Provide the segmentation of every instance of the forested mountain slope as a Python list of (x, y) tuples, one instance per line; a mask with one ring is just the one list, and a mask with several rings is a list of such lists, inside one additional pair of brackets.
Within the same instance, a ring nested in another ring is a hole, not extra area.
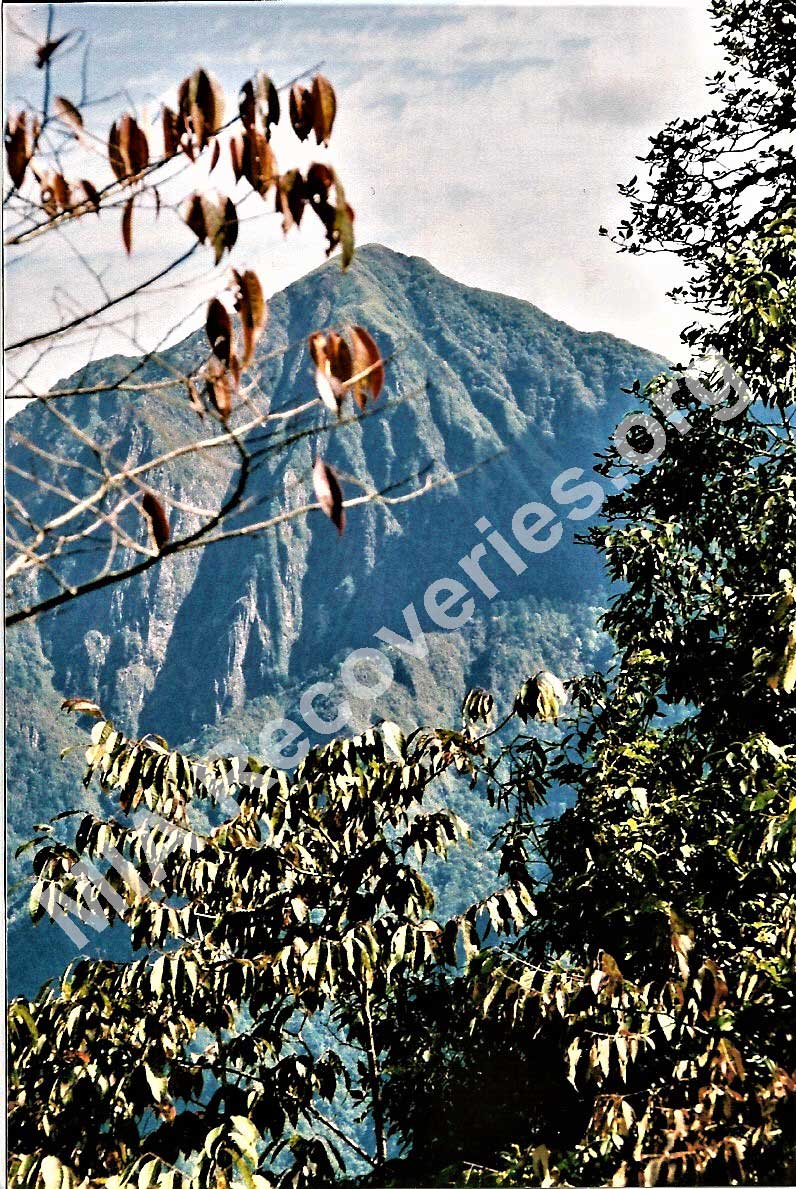
[[(660, 368), (661, 360), (609, 335), (578, 332), (525, 302), (454, 283), (425, 262), (373, 244), (361, 249), (346, 275), (331, 261), (273, 298), (268, 329), (258, 347), (259, 384), (276, 408), (314, 389), (305, 338), (314, 329), (355, 321), (368, 327), (390, 362), (380, 413), (322, 438), (322, 455), (342, 476), (346, 494), (357, 494), (345, 476), (382, 488), (433, 464), (435, 473), (485, 463), (456, 483), (392, 509), (376, 504), (352, 511), (342, 539), (323, 518), (298, 519), (261, 538), (245, 538), (178, 555), (140, 577), (95, 593), (10, 631), (7, 646), (7, 732), (9, 844), (14, 848), (38, 821), (81, 800), (80, 751), (60, 761), (59, 750), (76, 737), (57, 709), (63, 696), (93, 697), (128, 732), (156, 731), (176, 745), (234, 739), (254, 748), (268, 719), (298, 715), (300, 694), (314, 680), (335, 681), (350, 650), (376, 645), (380, 627), (408, 637), (404, 608), (413, 603), (422, 629), (429, 631), (429, 657), (416, 659), (388, 647), (397, 682), (376, 704), (351, 704), (356, 717), (393, 717), (406, 726), (418, 721), (454, 721), (464, 689), (478, 683), (508, 690), (541, 665), (567, 674), (600, 662), (601, 641), (594, 620), (608, 593), (598, 562), (587, 547), (572, 544), (584, 522), (565, 521), (562, 541), (517, 575), (492, 551), (483, 566), (498, 593), (472, 588), (476, 611), (465, 627), (451, 633), (434, 626), (423, 609), (424, 591), (438, 577), (466, 579), (457, 562), (483, 538), (475, 523), (483, 516), (508, 537), (514, 510), (533, 499), (551, 504), (550, 485), (567, 467), (588, 467), (629, 404), (622, 388)], [(122, 401), (118, 395), (69, 397), (71, 414), (134, 463), (196, 434), (195, 414), (187, 402), (143, 392)], [(26, 890), (12, 891), (11, 989), (28, 991), (72, 955), (59, 930), (43, 925), (33, 934), (22, 912)], [(264, 502), (301, 503), (309, 496), (314, 440), (307, 436), (283, 452), (260, 453), (251, 488), (259, 501), (241, 519), (260, 517)], [(222, 503), (230, 473), (205, 455), (172, 472), (172, 494), (206, 508)], [(80, 448), (57, 421), (31, 405), (11, 419), (9, 457), (25, 456), (14, 428), (46, 450), (77, 457)], [(175, 362), (196, 361), (207, 346), (199, 333), (172, 350)], [(460, 872), (440, 872), (441, 883), (478, 880), (477, 862), (464, 855)], [(44, 522), (58, 504), (44, 491), (36, 519)], [(126, 362), (116, 358), (91, 367), (91, 381)], [(25, 875), (15, 863), (11, 883)], [(328, 718), (339, 698), (328, 698)]]

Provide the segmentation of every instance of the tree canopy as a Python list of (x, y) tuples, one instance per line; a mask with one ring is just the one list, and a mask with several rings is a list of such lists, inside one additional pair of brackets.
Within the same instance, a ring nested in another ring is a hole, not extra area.
[[(10, 1145), (15, 1185), (316, 1185), (355, 1176), (366, 1184), (554, 1184), (789, 1183), (796, 1171), (796, 896), (794, 881), (796, 810), (796, 487), (794, 409), (793, 15), (788, 4), (714, 0), (712, 11), (728, 65), (711, 83), (715, 108), (702, 118), (672, 122), (651, 144), (646, 189), (629, 184), (630, 216), (617, 233), (621, 248), (675, 251), (689, 264), (691, 281), (678, 295), (706, 315), (685, 337), (703, 363), (635, 389), (641, 419), (603, 454), (598, 467), (618, 483), (590, 537), (618, 586), (604, 620), (616, 650), (611, 670), (561, 685), (552, 674), (531, 675), (496, 725), (493, 693), (475, 689), (464, 699), (462, 726), (401, 735), (394, 723), (311, 752), (291, 779), (243, 759), (202, 761), (170, 751), (161, 739), (125, 740), (90, 703), (70, 708), (99, 716), (87, 753), (89, 772), (107, 794), (108, 818), (84, 817), (75, 837), (62, 841), (55, 824), (36, 842), (34, 914), (83, 891), (83, 917), (99, 906), (84, 856), (108, 872), (103, 908), (124, 917), (144, 955), (127, 965), (80, 960), (33, 1002), (13, 1002)], [(456, 773), (494, 806), (502, 886), (451, 920), (438, 920), (422, 866), (467, 832), (445, 806), (445, 783)], [(575, 804), (554, 820), (539, 813), (551, 787), (572, 788)], [(332, 1110), (344, 1099), (364, 1116), (361, 1124)], [(732, 376), (747, 386), (740, 407)]]

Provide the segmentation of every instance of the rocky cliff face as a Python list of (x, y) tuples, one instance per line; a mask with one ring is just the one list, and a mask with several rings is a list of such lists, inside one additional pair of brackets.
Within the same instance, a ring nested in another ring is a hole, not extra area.
[[(175, 557), (146, 575), (80, 600), (10, 633), (8, 659), (10, 839), (17, 842), (35, 822), (79, 799), (75, 761), (65, 766), (56, 758), (67, 732), (56, 709), (62, 696), (94, 697), (129, 732), (157, 731), (175, 743), (232, 736), (253, 745), (261, 723), (281, 712), (292, 713), (307, 682), (335, 674), (349, 650), (374, 646), (374, 633), (383, 626), (406, 637), (403, 609), (414, 602), (422, 629), (433, 629), (427, 663), (389, 651), (398, 682), (379, 703), (356, 712), (417, 719), (452, 716), (467, 683), (513, 682), (537, 663), (568, 670), (595, 663), (601, 643), (593, 622), (607, 592), (597, 559), (571, 539), (584, 525), (569, 523), (557, 548), (532, 558), (518, 576), (493, 553), (484, 566), (498, 593), (473, 590), (476, 614), (460, 632), (442, 633), (423, 614), (423, 596), (430, 582), (443, 576), (464, 578), (458, 561), (483, 538), (474, 523), (483, 516), (505, 534), (516, 509), (531, 499), (550, 502), (550, 484), (566, 467), (588, 466), (627, 407), (622, 388), (658, 369), (660, 360), (609, 335), (580, 333), (521, 301), (473, 289), (447, 279), (426, 262), (373, 245), (360, 249), (348, 274), (332, 261), (276, 296), (258, 356), (258, 382), (275, 409), (313, 392), (305, 338), (312, 329), (354, 321), (369, 327), (385, 355), (393, 355), (379, 414), (328, 435), (322, 453), (340, 474), (374, 487), (394, 484), (427, 466), (457, 471), (504, 452), (457, 483), (394, 509), (376, 504), (352, 513), (342, 540), (324, 518), (291, 520), (267, 536), (239, 539)], [(117, 456), (137, 461), (195, 434), (195, 415), (186, 404), (142, 393), (129, 398), (77, 397), (84, 425), (116, 441)], [(311, 438), (271, 453), (261, 431), (250, 507), (240, 519), (262, 518), (264, 507), (300, 504), (310, 494)], [(230, 468), (208, 455), (169, 473), (170, 492), (195, 505), (217, 507), (230, 485)], [(76, 449), (57, 422), (31, 406), (10, 422), (43, 447), (69, 454)], [(173, 350), (176, 360), (194, 358), (204, 348), (196, 335)], [(98, 372), (122, 365), (113, 360), (97, 366)]]

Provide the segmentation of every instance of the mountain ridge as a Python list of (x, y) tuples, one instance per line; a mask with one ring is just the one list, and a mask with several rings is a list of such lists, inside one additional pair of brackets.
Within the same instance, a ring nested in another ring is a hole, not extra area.
[[(368, 244), (344, 275), (332, 259), (270, 299), (270, 320), (254, 361), (259, 383), (275, 408), (314, 394), (306, 338), (312, 330), (353, 321), (368, 326), (391, 365), (376, 415), (324, 437), (323, 455), (342, 475), (379, 490), (432, 463), (439, 473), (477, 466), (470, 476), (392, 510), (377, 503), (352, 511), (342, 540), (322, 517), (288, 522), (276, 532), (175, 556), (139, 578), (82, 598), (9, 633), (9, 784), (18, 794), (9, 810), (9, 845), (22, 841), (34, 822), (69, 806), (79, 790), (77, 757), (60, 764), (56, 752), (75, 732), (57, 713), (62, 696), (92, 696), (127, 732), (157, 731), (176, 745), (211, 745), (222, 736), (255, 747), (264, 720), (295, 711), (308, 682), (334, 678), (349, 651), (372, 644), (380, 626), (403, 632), (402, 608), (421, 604), (429, 581), (456, 574), (460, 557), (482, 538), (474, 523), (484, 516), (504, 531), (516, 509), (530, 500), (550, 501), (550, 483), (567, 467), (588, 467), (629, 404), (623, 389), (661, 369), (660, 358), (604, 332), (577, 332), (525, 301), (454, 282), (424, 260)], [(507, 689), (535, 664), (569, 673), (598, 662), (603, 646), (594, 622), (608, 588), (596, 557), (572, 541), (580, 525), (567, 523), (562, 542), (519, 574), (491, 571), (497, 594), (479, 596), (474, 617), (457, 633), (431, 628), (428, 664), (388, 652), (397, 679), (379, 703), (356, 708), (356, 713), (418, 721), (453, 720), (467, 683)], [(136, 462), (195, 434), (195, 415), (186, 400), (163, 401), (142, 390), (123, 402), (99, 395), (66, 399), (85, 425)], [(288, 454), (259, 455), (251, 494), (265, 504), (288, 505), (308, 491), (313, 449), (303, 439)], [(202, 506), (219, 506), (232, 474), (217, 461), (188, 460), (163, 479), (167, 493)], [(28, 406), (11, 419), (44, 449), (73, 454), (78, 448)], [(176, 366), (195, 364), (203, 335), (197, 331), (166, 353)], [(131, 361), (117, 357), (94, 364), (84, 377), (128, 371)], [(30, 933), (23, 925), (15, 953), (31, 955)], [(504, 455), (485, 466), (475, 465), (502, 449)], [(159, 374), (148, 364), (139, 382)], [(36, 515), (48, 511), (46, 493)]]

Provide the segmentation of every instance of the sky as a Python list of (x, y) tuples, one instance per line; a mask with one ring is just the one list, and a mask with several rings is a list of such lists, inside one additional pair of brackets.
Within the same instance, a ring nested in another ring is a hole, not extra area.
[[(719, 65), (702, 3), (665, 7), (438, 5), (434, 7), (277, 3), (263, 4), (85, 4), (56, 6), (56, 33), (78, 26), (90, 40), (88, 87), (95, 97), (122, 90), (126, 93), (86, 110), (86, 121), (104, 137), (113, 117), (133, 105), (141, 120), (156, 123), (160, 103), (175, 96), (176, 84), (199, 64), (216, 73), (233, 110), (240, 84), (259, 68), (281, 83), (319, 62), (336, 89), (339, 111), (328, 155), (345, 183), (360, 244), (375, 241), (423, 258), (459, 281), (524, 298), (579, 329), (607, 331), (673, 358), (682, 356), (677, 338), (689, 315), (664, 295), (681, 277), (676, 262), (659, 255), (643, 258), (620, 255), (597, 228), (615, 225), (628, 212), (615, 187), (637, 172), (649, 137), (674, 116), (698, 114), (709, 102), (703, 78)], [(119, 211), (82, 221), (68, 237), (45, 236), (25, 251), (6, 255), (6, 341), (58, 321), (62, 292), (89, 302), (88, 292), (149, 274), (193, 242), (175, 211), (164, 210), (157, 221), (135, 213), (132, 259), (119, 261)], [(44, 384), (74, 369), (86, 353), (134, 352), (134, 344), (149, 346), (184, 317), (176, 338), (192, 327), (211, 288), (204, 259), (191, 295), (167, 285), (139, 307), (132, 341), (129, 327), (107, 327), (97, 340), (75, 335), (44, 360), (34, 378)], [(283, 239), (277, 217), (247, 203), (248, 217), (231, 263), (257, 268), (267, 292), (275, 292), (323, 261), (323, 234), (315, 219)], [(31, 65), (35, 46), (14, 30), (42, 36), (46, 5), (5, 5), (5, 95), (7, 107), (40, 98), (42, 75)], [(303, 164), (324, 154), (278, 136), (273, 140), (281, 170)], [(78, 98), (78, 55), (57, 67), (54, 92)], [(102, 162), (79, 149), (69, 168), (93, 178)], [(233, 184), (225, 159), (211, 179), (222, 189)], [(90, 255), (97, 277), (81, 274), (76, 253)]]

